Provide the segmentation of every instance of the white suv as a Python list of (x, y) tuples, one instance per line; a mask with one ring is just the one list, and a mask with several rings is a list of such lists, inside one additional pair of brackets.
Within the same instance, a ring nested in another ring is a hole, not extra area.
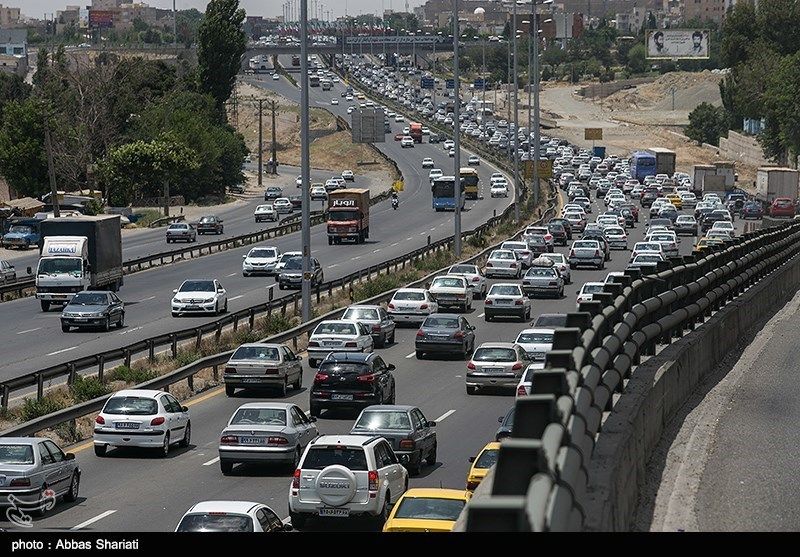
[(396, 456), (388, 442), (381, 436), (368, 437), (352, 435), (328, 435), (319, 437), (308, 445), (294, 474), (289, 493), (289, 508), (292, 525), (300, 529), (310, 517), (331, 517), (346, 518), (360, 515), (373, 517), (381, 528), (387, 519), (392, 506), (408, 488), (408, 473)]

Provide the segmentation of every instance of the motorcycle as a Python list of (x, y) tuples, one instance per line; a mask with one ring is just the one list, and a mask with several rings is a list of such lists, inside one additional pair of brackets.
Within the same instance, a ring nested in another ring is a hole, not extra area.
[(399, 203), (399, 199), (395, 197), (396, 198), (392, 198), (391, 203), (392, 203), (392, 207), (395, 211), (398, 207)]

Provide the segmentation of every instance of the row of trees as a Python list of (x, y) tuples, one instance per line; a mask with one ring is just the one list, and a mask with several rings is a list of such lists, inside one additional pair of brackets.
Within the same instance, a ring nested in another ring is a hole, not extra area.
[(110, 205), (127, 205), (137, 198), (159, 196), (168, 182), (171, 194), (194, 200), (207, 195), (224, 195), (228, 186), (242, 182), (241, 165), (247, 152), (244, 141), (226, 121), (225, 102), (230, 98), (246, 43), (242, 28), (245, 11), (238, 9), (238, 0), (211, 0), (199, 31), (198, 66), (194, 68), (141, 59), (118, 59), (111, 55), (100, 56), (93, 65), (71, 67), (62, 46), (52, 58), (44, 48), (39, 53), (33, 88), (15, 76), (0, 75), (0, 173), (21, 195), (38, 196), (49, 190), (45, 130), (50, 131), (54, 168), (59, 189), (74, 190), (89, 187), (102, 188)]

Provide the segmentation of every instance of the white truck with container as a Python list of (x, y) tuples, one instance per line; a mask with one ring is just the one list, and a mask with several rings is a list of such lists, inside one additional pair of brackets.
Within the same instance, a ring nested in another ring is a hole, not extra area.
[(48, 311), (52, 304), (67, 304), (75, 293), (86, 290), (106, 290), (117, 291), (123, 282), (120, 215), (102, 215), (47, 219), (41, 223), (40, 257), (35, 278), (36, 296), (39, 300), (43, 311)]
[(788, 168), (770, 167), (762, 167), (757, 170), (756, 183), (757, 198), (770, 204), (776, 198), (780, 197), (795, 200), (798, 198), (799, 181), (800, 171)]

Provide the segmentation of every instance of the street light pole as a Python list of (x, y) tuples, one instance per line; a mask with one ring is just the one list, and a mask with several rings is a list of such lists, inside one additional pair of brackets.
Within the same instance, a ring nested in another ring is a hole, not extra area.
[(453, 29), (454, 51), (454, 65), (453, 69), (455, 96), (454, 103), (454, 117), (453, 121), (454, 131), (453, 135), (454, 139), (454, 201), (455, 207), (454, 240), (454, 253), (456, 258), (460, 258), (462, 252), (461, 233), (461, 203), (462, 197), (460, 175), (460, 99), (459, 66), (459, 39), (460, 35), (459, 28), (459, 0), (453, 0)]
[(309, 184), (310, 180), (309, 98), (308, 61), (308, 11), (307, 0), (300, 0), (301, 8), (300, 20), (301, 92), (301, 193), (302, 197), (301, 206), (302, 263), (302, 269), (303, 273), (301, 294), (302, 298), (302, 322), (308, 322), (311, 318), (311, 282), (309, 278), (311, 267), (311, 240)]
[(482, 91), (482, 106), (481, 123), (485, 129), (486, 119), (485, 97), (486, 89), (486, 39), (485, 35), (482, 39), (482, 80), (483, 84)]
[(515, 0), (513, 8), (513, 27), (512, 31), (513, 37), (513, 93), (514, 115), (514, 138), (513, 142), (514, 148), (514, 213), (516, 222), (520, 222), (520, 208), (519, 199), (520, 195), (519, 174), (519, 149), (518, 145), (519, 141), (518, 94), (518, 84), (517, 71), (518, 65), (517, 60), (518, 56), (517, 47), (517, 34), (516, 29), (517, 25), (517, 2)]
[(539, 200), (539, 191), (540, 187), (539, 180), (540, 123), (540, 110), (539, 106), (540, 96), (540, 83), (538, 23), (536, 5), (536, 0), (532, 0), (533, 10), (533, 73), (534, 77), (533, 84), (534, 89), (533, 122), (534, 139), (533, 162), (533, 198), (534, 204), (538, 204)]

